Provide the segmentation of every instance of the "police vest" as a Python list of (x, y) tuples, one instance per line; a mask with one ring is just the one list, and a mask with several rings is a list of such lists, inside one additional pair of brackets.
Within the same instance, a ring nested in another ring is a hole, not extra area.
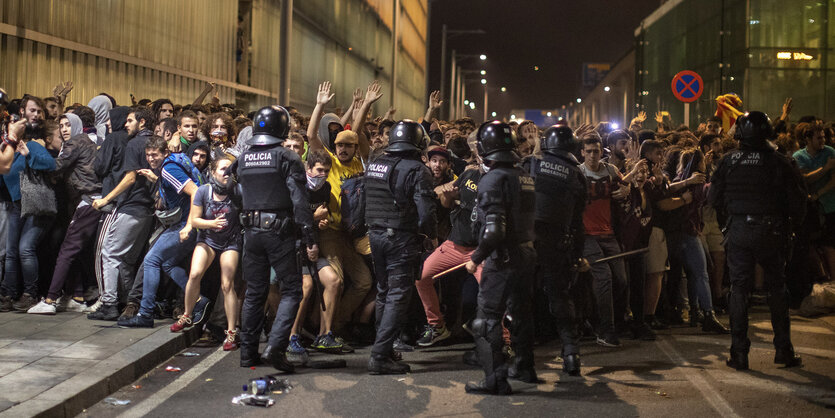
[(242, 210), (246, 211), (257, 210), (282, 212), (286, 215), (292, 211), (293, 204), (286, 182), (287, 164), (301, 164), (296, 154), (278, 145), (268, 147), (255, 146), (243, 153), (238, 161), (238, 181), (242, 189)]
[(785, 199), (781, 178), (784, 174), (777, 163), (776, 156), (773, 151), (753, 150), (738, 150), (729, 155), (728, 167), (726, 175), (725, 199), (727, 214), (732, 215), (782, 215), (784, 212), (783, 208), (786, 202), (781, 202), (781, 199)]
[(388, 154), (383, 154), (368, 165), (365, 175), (366, 181), (366, 222), (370, 227), (400, 229), (405, 230), (418, 230), (417, 210), (415, 204), (408, 201), (398, 202), (393, 191), (399, 188), (408, 186), (402, 183), (408, 169), (397, 169), (398, 165), (405, 161), (399, 157)]
[(574, 213), (578, 206), (585, 204), (585, 180), (576, 160), (572, 161), (565, 157), (552, 155), (546, 153), (543, 159), (533, 159), (530, 172), (535, 179), (536, 201), (536, 213), (535, 220), (559, 226), (566, 226), (570, 225)]

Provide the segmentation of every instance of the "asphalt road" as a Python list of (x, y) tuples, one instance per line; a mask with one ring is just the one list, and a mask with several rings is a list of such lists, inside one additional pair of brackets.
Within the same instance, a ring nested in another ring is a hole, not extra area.
[[(596, 416), (668, 416), (701, 417), (835, 416), (835, 316), (813, 319), (793, 317), (793, 341), (805, 364), (802, 368), (782, 369), (773, 364), (772, 334), (768, 315), (761, 307), (752, 312), (750, 371), (740, 373), (724, 366), (730, 337), (705, 335), (696, 328), (683, 327), (661, 332), (658, 341), (646, 342), (624, 339), (620, 349), (607, 349), (585, 341), (581, 348), (583, 366), (582, 377), (569, 377), (561, 372), (561, 362), (554, 361), (560, 346), (554, 342), (537, 347), (537, 369), (544, 384), (528, 384), (512, 381), (514, 394), (507, 397), (486, 397), (465, 394), (464, 383), (481, 379), (482, 371), (461, 363), (461, 355), (473, 344), (459, 344), (431, 348), (403, 354), (413, 373), (400, 376), (369, 376), (365, 370), (368, 348), (359, 349), (353, 354), (340, 356), (313, 354), (313, 359), (344, 358), (349, 367), (335, 370), (300, 369), (287, 377), (294, 388), (272, 396), (276, 403), (270, 408), (236, 405), (231, 402), (249, 379), (276, 372), (270, 367), (240, 368), (238, 352), (225, 353), (217, 347), (197, 344), (186, 351), (200, 353), (200, 357), (173, 357), (142, 378), (112, 395), (116, 399), (132, 401), (126, 406), (114, 406), (100, 402), (81, 415), (93, 417), (128, 416), (172, 417), (259, 416), (414, 416)], [(168, 365), (182, 368), (178, 373), (165, 370)]]

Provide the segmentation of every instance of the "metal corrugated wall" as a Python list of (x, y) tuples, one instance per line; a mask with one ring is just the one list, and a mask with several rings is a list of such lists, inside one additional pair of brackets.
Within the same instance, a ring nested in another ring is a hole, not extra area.
[[(26, 93), (47, 96), (59, 81), (73, 80), (75, 87), (67, 101), (86, 103), (90, 98), (103, 91), (113, 95), (119, 103), (129, 103), (129, 94), (134, 93), (137, 98), (168, 97), (177, 103), (190, 103), (201, 91), (206, 81), (218, 82), (222, 102), (234, 101), (236, 91), (249, 93), (251, 107), (274, 103), (279, 81), (280, 0), (253, 0), (252, 5), (252, 38), (249, 80), (245, 86), (236, 82), (236, 42), (238, 0), (184, 1), (156, 0), (129, 1), (103, 0), (2, 0), (0, 6), (0, 84), (16, 97)], [(296, 0), (291, 49), (291, 103), (306, 111), (311, 109), (319, 81), (333, 80), (336, 91), (335, 106), (348, 106), (352, 88), (364, 87), (373, 79), (390, 80), (392, 0)], [(398, 117), (418, 117), (423, 111), (424, 103), (426, 0), (402, 0), (401, 29), (398, 79)], [(377, 114), (384, 113), (384, 99), (375, 108)]]

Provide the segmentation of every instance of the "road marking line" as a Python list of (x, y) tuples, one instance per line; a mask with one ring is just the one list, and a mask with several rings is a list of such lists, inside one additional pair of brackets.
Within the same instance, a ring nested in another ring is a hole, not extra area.
[[(684, 374), (688, 381), (701, 392), (703, 396), (713, 408), (718, 412), (720, 416), (729, 417), (740, 418), (740, 416), (734, 412), (733, 408), (728, 403), (710, 384), (705, 378), (697, 373), (693, 373), (692, 369), (684, 369)], [(675, 364), (679, 366), (692, 366), (692, 364), (685, 360), (669, 342), (659, 339), (656, 344), (663, 353)]]
[(120, 415), (120, 417), (129, 418), (145, 416), (154, 409), (189, 384), (231, 352), (232, 351), (224, 351), (219, 347), (216, 351), (211, 354), (192, 368), (145, 400)]

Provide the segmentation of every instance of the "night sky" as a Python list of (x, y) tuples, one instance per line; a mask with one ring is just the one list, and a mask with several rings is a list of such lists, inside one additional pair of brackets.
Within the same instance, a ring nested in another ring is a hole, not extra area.
[[(634, 42), (634, 31), (640, 21), (661, 5), (660, 0), (432, 0), (430, 41), (429, 84), (431, 89), (439, 89), (440, 78), (441, 24), (446, 23), (449, 29), (483, 29), (486, 35), (460, 35), (447, 40), (448, 55), (453, 47), (460, 54), (485, 54), (489, 57), (486, 63), (472, 58), (459, 61), (464, 69), (486, 69), (488, 85), (493, 87), (489, 95), (489, 110), (498, 112), (499, 116), (506, 116), (511, 109), (553, 109), (574, 100), (580, 92), (582, 63), (587, 62), (614, 62), (627, 52)], [(475, 73), (467, 76), (476, 80), (467, 84), (467, 98), (476, 100), (476, 106), (482, 106), (483, 88), (478, 82), (479, 75)], [(498, 92), (501, 86), (507, 87), (507, 93)]]

